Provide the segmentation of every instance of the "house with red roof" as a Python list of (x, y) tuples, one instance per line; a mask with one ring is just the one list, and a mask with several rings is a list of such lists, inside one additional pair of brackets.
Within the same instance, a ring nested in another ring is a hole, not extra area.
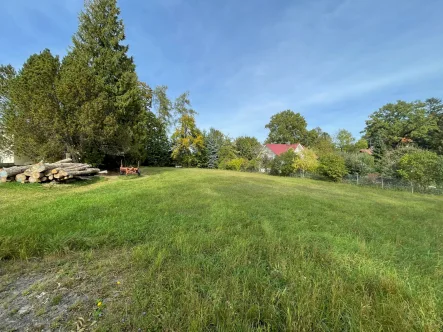
[[(260, 154), (263, 157), (267, 156), (266, 157), (270, 160), (274, 159), (275, 157), (280, 155), (286, 152), (290, 149), (293, 149), (295, 153), (299, 153), (304, 150), (304, 148), (301, 144), (297, 143), (298, 144), (264, 144), (263, 149)], [(264, 168), (260, 168), (261, 172), (264, 172), (268, 171)]]
[(301, 144), (297, 143), (298, 144), (265, 144), (264, 147), (263, 153), (267, 155), (270, 159), (274, 159), (276, 155), (277, 156), (281, 155), (281, 154), (286, 152), (290, 149), (293, 149), (295, 153), (298, 153), (304, 150), (304, 148)]

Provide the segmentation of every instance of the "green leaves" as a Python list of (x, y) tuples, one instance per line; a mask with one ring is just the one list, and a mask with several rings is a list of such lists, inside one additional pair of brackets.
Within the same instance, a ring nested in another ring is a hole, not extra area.
[(170, 163), (170, 143), (167, 135), (166, 126), (162, 121), (162, 119), (158, 117), (152, 112), (148, 111), (146, 114), (146, 125), (144, 129), (146, 136), (145, 144), (146, 154), (147, 154), (145, 164), (153, 166), (168, 166)]
[(345, 160), (345, 164), (347, 169), (350, 174), (366, 175), (374, 171), (374, 157), (365, 153), (352, 152), (354, 153), (342, 153), (342, 155)]
[(128, 46), (121, 43), (125, 40), (123, 21), (119, 17), (120, 12), (115, 0), (90, 0), (80, 16), (80, 24), (77, 32), (73, 38), (73, 46), (64, 63), (61, 78), (62, 85), (61, 91), (65, 113), (74, 118), (74, 130), (70, 131), (72, 149), (77, 150), (85, 160), (94, 163), (101, 163), (105, 159), (118, 159), (124, 156), (144, 160), (145, 141), (146, 134), (142, 130), (146, 127), (141, 124), (146, 120), (145, 111), (150, 104), (148, 87), (139, 84), (132, 58), (127, 55)]
[(320, 161), (319, 172), (323, 175), (334, 181), (341, 181), (342, 179), (348, 172), (346, 168), (344, 158), (339, 155), (335, 154), (328, 154), (320, 157)]
[(299, 113), (295, 113), (290, 110), (286, 110), (272, 116), (270, 122), (264, 127), (270, 130), (266, 143), (278, 143), (283, 144), (288, 143), (292, 144), (297, 143), (306, 144), (308, 131), (306, 130), (307, 125), (306, 121), (303, 116)]
[(120, 12), (115, 0), (91, 0), (86, 3), (86, 7), (79, 17), (80, 22), (78, 30), (73, 39), (73, 46), (60, 65), (58, 57), (54, 57), (49, 50), (31, 56), (15, 78), (11, 68), (2, 68), (0, 86), (2, 125), (8, 137), (14, 137), (14, 152), (35, 160), (60, 158), (65, 152), (69, 152), (74, 159), (81, 159), (94, 165), (126, 157), (143, 161), (146, 148), (146, 119), (145, 112), (148, 106), (148, 99), (151, 98), (139, 83), (132, 58), (127, 55), (128, 46), (121, 43), (125, 39), (123, 22), (119, 17)]
[(362, 149), (368, 149), (369, 145), (367, 140), (364, 138), (360, 138), (355, 144), (355, 150), (358, 151)]
[(295, 170), (294, 165), (294, 161), (297, 157), (297, 156), (293, 149), (289, 149), (289, 150), (277, 156), (272, 160), (271, 165), (271, 169), (270, 174), (274, 175), (287, 176), (291, 175)]
[(172, 141), (173, 147), (172, 154), (172, 158), (180, 165), (188, 167), (197, 166), (198, 155), (201, 154), (204, 147), (204, 139), (202, 134), (198, 128), (196, 127), (195, 120), (192, 114), (183, 114), (178, 121), (178, 125), (172, 136)]
[(406, 138), (415, 141), (419, 141), (426, 137), (431, 131), (437, 129), (437, 123), (435, 117), (430, 116), (425, 103), (419, 101), (410, 103), (403, 101), (398, 101), (396, 104), (390, 103), (384, 106), (370, 116), (369, 120), (366, 121), (365, 136), (370, 139), (374, 139), (378, 134), (382, 139), (384, 144), (389, 147), (395, 147), (401, 143), (402, 139)]
[(220, 163), (226, 158), (224, 151), (221, 150), (227, 143), (232, 149), (232, 144), (230, 144), (229, 138), (225, 136), (222, 132), (214, 128), (210, 128), (210, 130), (204, 134), (205, 145), (207, 160), (207, 167), (213, 169), (218, 168)]
[(152, 93), (153, 105), (156, 111), (158, 118), (167, 126), (173, 123), (173, 106), (170, 100), (167, 95), (167, 91), (168, 87), (166, 86), (157, 86)]
[(294, 159), (293, 164), (294, 169), (302, 171), (303, 177), (305, 173), (306, 172), (315, 172), (317, 169), (319, 165), (318, 158), (315, 153), (311, 150), (307, 149), (305, 149)]
[(336, 147), (341, 151), (350, 152), (350, 151), (355, 149), (355, 139), (350, 132), (344, 129), (340, 129), (337, 133), (334, 139)]
[(238, 137), (235, 141), (235, 146), (238, 156), (245, 159), (250, 160), (257, 158), (257, 157), (260, 152), (262, 148), (261, 144), (255, 137), (241, 136), (242, 137)]
[(7, 128), (8, 119), (14, 116), (10, 99), (10, 86), (17, 74), (14, 68), (10, 65), (5, 66), (1, 65), (0, 68), (0, 150), (3, 154), (7, 155), (11, 154), (11, 150), (13, 143), (11, 139), (14, 136), (9, 136)]
[(60, 132), (63, 124), (60, 118), (60, 104), (56, 92), (55, 85), (59, 75), (60, 65), (58, 57), (54, 57), (49, 50), (45, 50), (39, 54), (32, 55), (26, 62), (18, 74), (13, 79), (10, 75), (7, 86), (8, 107), (4, 108), (4, 128), (6, 136), (14, 138), (13, 149), (15, 153), (26, 156), (34, 160), (52, 158), (58, 158), (62, 155), (64, 148)]
[(431, 131), (429, 136), (427, 139), (428, 146), (436, 152), (443, 155), (443, 104), (441, 99), (431, 98), (426, 100), (427, 109), (429, 116), (435, 120), (437, 124), (437, 128)]
[(429, 151), (420, 150), (412, 153), (405, 154), (399, 161), (399, 168), (398, 172), (403, 178), (408, 180), (415, 184), (422, 186), (425, 186), (433, 184), (437, 181), (437, 176), (439, 175), (438, 168), (437, 169), (439, 160), (437, 154)]

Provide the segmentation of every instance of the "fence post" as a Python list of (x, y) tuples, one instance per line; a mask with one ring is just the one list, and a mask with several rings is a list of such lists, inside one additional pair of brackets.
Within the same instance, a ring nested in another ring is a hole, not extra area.
[(357, 185), (359, 185), (359, 175), (360, 174), (356, 173), (357, 177)]
[(384, 189), (384, 183), (383, 176), (381, 179), (382, 189)]

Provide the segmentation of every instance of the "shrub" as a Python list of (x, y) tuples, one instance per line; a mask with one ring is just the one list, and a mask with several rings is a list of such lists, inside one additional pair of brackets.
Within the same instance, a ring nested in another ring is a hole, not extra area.
[(293, 164), (295, 159), (297, 155), (295, 153), (293, 149), (289, 149), (287, 152), (283, 153), (279, 156), (275, 157), (271, 164), (271, 172), (270, 172), (272, 175), (287, 176), (291, 175), (295, 170)]
[(246, 167), (246, 171), (251, 172), (255, 172), (260, 170), (260, 160), (256, 158), (256, 159), (249, 160), (247, 165)]
[(433, 184), (437, 182), (438, 174), (438, 161), (439, 159), (436, 153), (422, 150), (411, 153), (407, 153), (400, 159), (399, 164), (399, 168), (398, 172), (402, 178), (408, 180), (412, 183), (421, 186), (427, 186)]
[(231, 160), (226, 163), (225, 167), (227, 170), (244, 171), (245, 171), (248, 165), (248, 160), (244, 158), (236, 158)]
[(343, 153), (342, 155), (345, 161), (346, 168), (350, 174), (355, 174), (366, 175), (370, 173), (374, 172), (374, 157), (365, 153)]
[(317, 169), (319, 165), (318, 159), (315, 153), (311, 150), (305, 149), (300, 155), (296, 155), (296, 156), (293, 162), (293, 168), (296, 170), (300, 170), (302, 173), (304, 178), (305, 172), (315, 172)]
[(414, 153), (422, 150), (415, 147), (409, 146), (407, 147), (402, 147), (392, 150), (386, 152), (381, 159), (377, 164), (377, 171), (380, 172), (383, 177), (400, 177), (398, 172), (399, 168), (399, 162), (401, 158), (405, 155), (409, 153)]
[(329, 154), (321, 157), (320, 160), (319, 173), (325, 176), (334, 181), (340, 181), (348, 172), (346, 168), (344, 158), (339, 155), (335, 154)]
[(259, 170), (263, 170), (266, 172), (270, 172), (273, 162), (273, 160), (266, 154), (262, 155), (264, 156), (259, 157), (258, 162), (259, 160)]

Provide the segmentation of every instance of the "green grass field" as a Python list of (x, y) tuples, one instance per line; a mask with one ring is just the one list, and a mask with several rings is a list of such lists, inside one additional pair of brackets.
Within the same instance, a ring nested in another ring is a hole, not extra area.
[[(44, 293), (51, 297), (47, 305), (39, 307), (41, 324), (51, 324), (52, 328), (73, 329), (78, 316), (84, 317), (89, 329), (124, 331), (372, 331), (442, 331), (443, 324), (443, 199), (439, 197), (381, 190), (303, 179), (273, 177), (268, 175), (194, 169), (149, 169), (143, 177), (107, 178), (93, 183), (50, 187), (11, 183), (0, 186), (0, 292), (3, 296), (4, 319), (26, 320), (14, 306), (20, 299), (11, 295), (14, 280), (30, 279), (20, 296)], [(53, 318), (54, 308), (65, 305), (66, 311)]]

